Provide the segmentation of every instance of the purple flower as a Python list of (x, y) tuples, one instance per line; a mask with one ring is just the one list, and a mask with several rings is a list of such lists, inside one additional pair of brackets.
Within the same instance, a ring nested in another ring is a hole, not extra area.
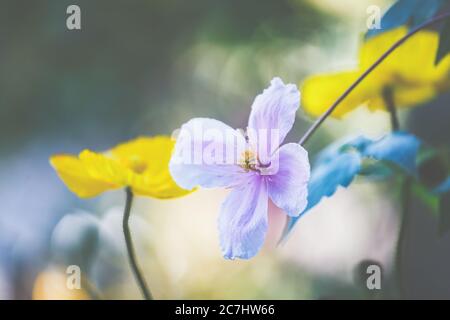
[(269, 199), (291, 217), (297, 217), (307, 206), (307, 185), (310, 174), (310, 168), (307, 151), (297, 143), (290, 143), (280, 146), (293, 125), (299, 104), (300, 94), (295, 85), (291, 84), (285, 85), (280, 78), (274, 78), (268, 88), (254, 100), (245, 135), (219, 121), (206, 118), (194, 118), (181, 127), (169, 166), (172, 177), (181, 188), (190, 189), (199, 186), (207, 188), (216, 187), (233, 188), (222, 205), (219, 220), (220, 243), (224, 257), (230, 259), (238, 258), (247, 259), (253, 257), (259, 250), (264, 242), (268, 226), (268, 205)]

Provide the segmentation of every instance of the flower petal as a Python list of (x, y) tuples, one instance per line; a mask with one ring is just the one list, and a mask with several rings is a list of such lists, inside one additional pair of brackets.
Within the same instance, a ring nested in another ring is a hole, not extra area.
[[(375, 69), (371, 75), (376, 74), (384, 74), (384, 78), (390, 83), (383, 84), (406, 86), (426, 85), (435, 80), (437, 75), (437, 69), (435, 63), (435, 59), (439, 41), (439, 36), (437, 32), (429, 30), (422, 30), (409, 39), (390, 55), (380, 66)], [(371, 65), (387, 50), (397, 41), (403, 37), (408, 33), (408, 29), (403, 26), (378, 35), (364, 42), (360, 50), (360, 69), (365, 70)], [(416, 72), (419, 67), (421, 72)]]
[(285, 85), (280, 78), (274, 78), (271, 82), (270, 86), (254, 99), (248, 125), (248, 134), (250, 142), (257, 151), (261, 161), (266, 162), (284, 140), (286, 136), (293, 126), (295, 119), (295, 114), (299, 106), (300, 94), (297, 88), (294, 84), (289, 84)]
[(189, 121), (182, 126), (176, 142), (174, 151), (169, 166), (170, 172), (173, 178), (178, 185), (185, 189), (191, 189), (197, 186), (208, 187), (229, 187), (238, 184), (242, 179), (251, 174), (244, 171), (238, 164), (239, 160), (245, 149), (246, 142), (242, 134), (221, 122), (216, 120), (204, 118), (196, 118)]
[(68, 155), (55, 155), (50, 158), (50, 162), (60, 178), (68, 188), (71, 191), (81, 198), (93, 197), (107, 190), (114, 189), (118, 187), (117, 185), (91, 176), (84, 166), (83, 162), (76, 157)]
[(307, 204), (307, 194), (308, 196), (307, 186), (310, 175), (310, 168), (307, 151), (301, 146), (295, 143), (290, 143), (283, 146), (276, 151), (271, 162), (271, 166), (275, 164), (279, 167), (275, 175), (267, 176), (269, 196), (275, 205), (283, 210), (290, 216), (298, 216), (305, 208)]
[(191, 192), (191, 191), (180, 188), (171, 177), (169, 170), (169, 163), (175, 143), (175, 140), (167, 136), (156, 136), (154, 137), (141, 137), (120, 145), (111, 150), (111, 154), (122, 164), (135, 172), (131, 174), (128, 183), (131, 186), (134, 193), (140, 195), (148, 196), (161, 199), (175, 198), (183, 196)]
[[(393, 92), (392, 100), (395, 106), (399, 106), (396, 108), (405, 108), (419, 105), (426, 102), (430, 100), (437, 95), (438, 91), (436, 87), (430, 82), (429, 86), (425, 84), (416, 86), (411, 85), (409, 86), (397, 86)], [(367, 106), (371, 111), (382, 110), (387, 110), (385, 99), (381, 95), (373, 98), (368, 102)]]
[[(283, 239), (285, 239), (300, 218), (304, 214), (319, 203), (323, 197), (331, 197), (340, 186), (347, 188), (361, 169), (361, 155), (357, 152), (349, 151), (351, 152), (337, 152), (335, 158), (322, 162), (316, 163), (312, 171), (309, 183), (308, 184), (308, 200), (306, 208), (301, 213), (299, 216), (289, 218), (287, 228), (283, 235)], [(329, 152), (326, 148), (325, 153)], [(333, 144), (331, 147), (336, 148)]]
[(116, 160), (111, 158), (106, 155), (101, 153), (97, 153), (86, 149), (82, 151), (79, 155), (79, 159), (80, 159), (89, 175), (94, 178), (109, 183), (118, 187), (122, 187), (127, 186), (130, 180), (130, 176), (134, 173), (129, 169), (122, 165)]
[[(302, 94), (302, 109), (308, 114), (315, 117), (322, 115), (362, 73), (359, 71), (350, 71), (348, 72), (332, 73), (330, 74), (316, 75), (306, 79), (301, 88)], [(381, 86), (375, 81), (368, 81), (372, 78), (369, 76), (345, 98), (337, 108), (333, 111), (332, 116), (339, 118), (357, 107), (365, 104), (367, 100), (377, 96)]]
[[(382, 92), (386, 88), (391, 88), (393, 92), (393, 97), (396, 107), (408, 107), (417, 105), (430, 100), (440, 91), (448, 89), (449, 83), (450, 56), (436, 66), (435, 59), (439, 41), (439, 33), (429, 30), (422, 30), (409, 39), (397, 49), (381, 64), (368, 75), (342, 102), (331, 115), (340, 117), (358, 106), (368, 104), (370, 110), (386, 110)], [(311, 115), (318, 116), (325, 112), (349, 86), (387, 50), (397, 41), (407, 34), (408, 28), (403, 26), (388, 31), (373, 37), (362, 43), (359, 54), (359, 66), (354, 70), (338, 73), (314, 76), (307, 79), (302, 86), (302, 106)]]
[(224, 257), (228, 259), (236, 259), (234, 258), (248, 259), (254, 256), (263, 245), (268, 226), (268, 201), (267, 184), (265, 180), (255, 177), (250, 183), (243, 185), (232, 190), (222, 205), (218, 223), (219, 223), (220, 243)]

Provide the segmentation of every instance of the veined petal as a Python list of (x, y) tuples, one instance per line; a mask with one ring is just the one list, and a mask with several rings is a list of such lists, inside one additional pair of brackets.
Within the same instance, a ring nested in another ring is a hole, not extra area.
[(166, 163), (167, 168), (155, 175), (147, 174), (149, 173), (141, 174), (134, 174), (130, 184), (134, 194), (138, 195), (149, 196), (154, 198), (163, 199), (169, 199), (181, 197), (195, 191), (195, 189), (189, 190), (184, 189), (178, 186), (175, 182), (170, 174), (168, 167), (168, 163)]
[(149, 173), (153, 175), (157, 174), (161, 170), (167, 169), (170, 158), (175, 142), (171, 137), (165, 136), (157, 136), (153, 137), (139, 137), (130, 141), (120, 144), (112, 149), (111, 149), (110, 153), (114, 159), (115, 159), (123, 165), (137, 173)]
[(114, 189), (120, 187), (116, 184), (101, 180), (90, 175), (86, 169), (82, 161), (81, 161), (76, 157), (68, 155), (55, 155), (50, 158), (51, 164), (56, 171), (58, 175), (67, 187), (71, 191), (81, 198), (93, 197), (107, 190)]
[(116, 187), (121, 187), (129, 185), (130, 179), (133, 172), (129, 169), (123, 166), (116, 160), (108, 157), (104, 154), (98, 153), (88, 150), (83, 150), (79, 155), (79, 159), (80, 159), (89, 175), (94, 178), (118, 186)]
[[(384, 61), (367, 76), (341, 103), (331, 115), (339, 117), (359, 106), (368, 104), (370, 110), (387, 110), (382, 93), (385, 88), (390, 88), (393, 93), (393, 99), (396, 107), (409, 107), (423, 103), (431, 99), (440, 91), (447, 90), (450, 86), (448, 74), (450, 67), (450, 57), (446, 57), (436, 67), (435, 58), (439, 41), (438, 33), (430, 30), (422, 30), (409, 39), (398, 48)], [(358, 68), (352, 71), (314, 76), (307, 79), (302, 88), (302, 105), (306, 112), (314, 116), (318, 116), (324, 113), (351, 84), (366, 70), (387, 50), (398, 40), (407, 34), (407, 28), (402, 26), (380, 34), (370, 38), (362, 44), (359, 55), (359, 63)]]
[(111, 154), (123, 165), (134, 172), (129, 177), (128, 182), (135, 194), (164, 199), (174, 198), (183, 196), (191, 192), (191, 191), (180, 188), (171, 177), (169, 170), (169, 163), (175, 143), (175, 140), (167, 136), (158, 136), (154, 137), (141, 137), (120, 145), (111, 150)]
[(256, 255), (263, 244), (268, 226), (268, 201), (267, 184), (265, 180), (255, 177), (251, 182), (238, 187), (232, 190), (222, 205), (218, 223), (219, 223), (220, 243), (224, 257), (228, 259), (236, 259), (234, 258), (248, 259)]
[[(343, 72), (313, 76), (305, 80), (302, 86), (302, 109), (308, 114), (316, 117), (322, 115), (362, 73), (358, 71)], [(380, 85), (376, 80), (371, 82), (372, 77), (370, 76), (358, 85), (341, 103), (333, 112), (332, 116), (337, 118), (341, 117), (359, 106), (363, 105), (370, 99), (377, 96), (380, 89)]]
[(307, 196), (308, 194), (307, 187), (310, 175), (310, 168), (307, 151), (301, 146), (295, 143), (289, 143), (279, 148), (273, 156), (270, 166), (278, 164), (278, 171), (273, 175), (267, 176), (269, 196), (275, 205), (283, 210), (290, 216), (298, 216), (307, 207)]
[(294, 84), (289, 84), (285, 85), (280, 78), (274, 78), (271, 82), (270, 86), (254, 99), (248, 125), (248, 134), (250, 142), (257, 152), (260, 159), (263, 163), (267, 162), (272, 154), (277, 149), (293, 126), (296, 112), (299, 106), (300, 98), (300, 93)]
[(238, 165), (246, 147), (246, 142), (241, 133), (219, 121), (206, 118), (196, 118), (189, 121), (182, 126), (176, 142), (174, 151), (169, 165), (170, 173), (177, 184), (184, 189), (191, 189), (197, 186), (209, 188), (212, 187), (229, 187), (239, 184), (241, 180), (253, 173), (247, 173)]
[[(394, 84), (404, 82), (411, 85), (428, 84), (436, 80), (437, 74), (437, 69), (435, 65), (435, 57), (437, 52), (439, 40), (439, 36), (437, 32), (428, 30), (422, 30), (406, 41), (398, 48), (378, 67), (372, 72), (386, 75), (389, 83)], [(360, 64), (361, 70), (365, 70), (371, 65), (387, 50), (398, 40), (407, 34), (408, 30), (406, 27), (402, 26), (371, 38), (363, 43), (360, 52)]]

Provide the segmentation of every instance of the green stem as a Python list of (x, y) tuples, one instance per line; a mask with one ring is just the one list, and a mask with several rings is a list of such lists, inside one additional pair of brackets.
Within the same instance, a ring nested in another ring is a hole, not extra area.
[(304, 145), (314, 133), (320, 126), (332, 113), (336, 108), (357, 86), (379, 65), (394, 51), (400, 46), (408, 39), (419, 31), (427, 27), (450, 17), (450, 11), (437, 16), (430, 20), (418, 26), (413, 29), (407, 34), (396, 42), (375, 61), (364, 73), (360, 75), (356, 81), (330, 106), (328, 110), (324, 112), (308, 130), (303, 136), (299, 142), (300, 145)]
[[(399, 218), (399, 222), (400, 226), (398, 236), (396, 247), (394, 267), (394, 272), (397, 283), (397, 291), (400, 299), (404, 297), (404, 290), (402, 274), (403, 267), (402, 263), (403, 251), (405, 244), (406, 231), (408, 227), (409, 217), (408, 213), (411, 189), (411, 181), (409, 177), (405, 177), (401, 186), (401, 210)], [(382, 92), (383, 99), (388, 111), (389, 111), (391, 120), (391, 131), (399, 131), (400, 127), (393, 92), (391, 87), (385, 87)]]
[(136, 280), (140, 288), (144, 298), (147, 300), (151, 300), (153, 299), (150, 291), (142, 274), (138, 265), (133, 244), (130, 230), (129, 225), (129, 220), (130, 216), (133, 197), (133, 194), (130, 188), (126, 188), (126, 202), (123, 219), (123, 229), (126, 245), (130, 266)]
[(403, 252), (406, 239), (406, 231), (408, 227), (410, 219), (409, 209), (410, 207), (410, 199), (412, 187), (411, 179), (408, 176), (403, 182), (401, 190), (401, 204), (402, 202), (400, 228), (397, 243), (395, 262), (395, 276), (397, 280), (398, 290), (399, 296), (401, 299), (404, 295), (404, 288), (402, 275), (403, 263), (402, 265)]
[(391, 87), (385, 87), (383, 90), (382, 95), (387, 108), (390, 114), (391, 118), (391, 127), (392, 131), (398, 131), (400, 127), (397, 111), (394, 100), (393, 91)]

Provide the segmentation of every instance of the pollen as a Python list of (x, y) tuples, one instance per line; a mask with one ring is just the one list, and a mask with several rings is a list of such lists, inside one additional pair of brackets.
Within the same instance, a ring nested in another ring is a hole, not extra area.
[(256, 170), (257, 160), (256, 154), (252, 151), (251, 150), (247, 150), (242, 153), (241, 158), (239, 162), (241, 167), (245, 169), (246, 171), (251, 170)]

